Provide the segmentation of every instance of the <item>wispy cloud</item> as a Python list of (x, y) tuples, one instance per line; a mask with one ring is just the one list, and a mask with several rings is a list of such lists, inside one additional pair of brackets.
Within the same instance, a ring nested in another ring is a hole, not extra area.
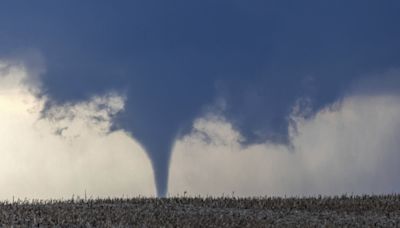
[(195, 121), (193, 132), (176, 142), (171, 164), (170, 179), (170, 195), (182, 194), (186, 190), (189, 194), (218, 195), (235, 193), (240, 196), (281, 195), (299, 195), (360, 193), (385, 193), (398, 192), (400, 188), (399, 171), (400, 149), (400, 97), (396, 95), (376, 95), (371, 96), (365, 95), (352, 95), (324, 108), (313, 115), (302, 115), (303, 111), (296, 106), (291, 117), (291, 123), (289, 127), (291, 146), (282, 145), (268, 142), (246, 146), (241, 145), (242, 137), (232, 124), (220, 115), (208, 115)]
[(40, 89), (37, 82), (30, 80), (30, 72), (24, 65), (0, 60), (0, 182), (1, 188), (0, 199), (10, 199), (11, 197), (48, 198), (70, 197), (74, 194), (83, 196), (85, 189), (89, 196), (116, 196), (155, 195), (155, 189), (151, 164), (145, 152), (135, 140), (122, 130), (110, 132), (110, 128), (114, 115), (122, 110), (124, 106), (124, 99), (120, 95), (112, 93), (101, 96), (95, 96), (86, 101), (51, 106), (46, 112), (44, 118), (42, 114), (45, 103), (51, 99), (44, 96), (39, 97), (35, 94)]

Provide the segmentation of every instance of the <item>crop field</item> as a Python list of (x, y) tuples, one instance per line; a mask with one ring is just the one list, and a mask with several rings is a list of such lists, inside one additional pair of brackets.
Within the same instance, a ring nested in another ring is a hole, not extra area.
[(0, 226), (5, 227), (20, 227), (33, 226), (46, 227), (50, 226), (65, 227), (175, 227), (254, 227), (277, 226), (293, 226), (297, 227), (312, 226), (361, 226), (400, 227), (400, 195), (385, 195), (383, 196), (351, 196), (296, 198), (237, 198), (233, 197), (205, 198), (196, 197), (156, 198), (110, 199), (101, 199), (91, 200), (74, 199), (63, 201), (54, 200), (44, 201), (26, 201), (4, 202), (0, 203)]

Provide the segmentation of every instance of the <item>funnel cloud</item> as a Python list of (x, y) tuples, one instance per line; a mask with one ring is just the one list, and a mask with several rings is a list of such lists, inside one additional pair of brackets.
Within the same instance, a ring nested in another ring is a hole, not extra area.
[[(210, 113), (217, 113), (241, 136), (240, 145), (245, 148), (269, 143), (280, 148), (292, 147), (292, 154), (297, 152), (290, 130), (294, 127), (291, 117), (299, 99), (307, 100), (303, 115), (310, 119), (330, 104), (353, 97), (348, 93), (365, 96), (397, 93), (400, 88), (397, 74), (391, 70), (400, 68), (400, 32), (397, 28), (400, 21), (399, 1), (343, 1), (327, 2), (312, 0), (304, 2), (288, 1), (210, 1), (157, 0), (141, 1), (70, 1), (62, 3), (48, 0), (37, 2), (28, 2), (5, 0), (0, 10), (0, 56), (5, 56), (9, 59), (23, 59), (31, 75), (40, 75), (40, 79), (29, 79), (31, 84), (35, 82), (40, 83), (40, 90), (32, 93), (37, 97), (46, 97), (39, 117), (64, 124), (52, 130), (57, 138), (74, 131), (69, 122), (75, 115), (76, 107), (95, 112), (87, 121), (102, 125), (106, 122), (107, 137), (117, 133), (122, 134), (132, 143), (131, 153), (134, 157), (138, 149), (144, 150), (150, 161), (154, 177), (157, 196), (166, 196), (169, 189), (177, 189), (167, 181), (176, 179), (168, 172), (175, 169), (169, 165), (176, 158), (174, 154), (199, 120)], [(115, 112), (114, 105), (123, 103), (123, 110)], [(59, 117), (59, 113), (65, 113), (65, 117)], [(126, 178), (133, 176), (127, 172)]]

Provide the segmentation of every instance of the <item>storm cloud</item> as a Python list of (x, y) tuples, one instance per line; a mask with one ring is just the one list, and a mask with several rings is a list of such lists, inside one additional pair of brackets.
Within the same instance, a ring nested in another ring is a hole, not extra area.
[[(342, 99), (348, 99), (347, 91), (367, 95), (400, 90), (396, 73), (391, 80), (382, 79), (383, 72), (400, 67), (400, 32), (397, 28), (400, 20), (399, 1), (339, 1), (329, 2), (313, 0), (307, 1), (215, 1), (211, 0), (195, 1), (173, 0), (168, 2), (159, 0), (137, 1), (70, 1), (62, 3), (48, 0), (37, 2), (29, 2), (4, 0), (0, 9), (0, 56), (20, 56), (28, 50), (35, 50), (42, 55), (47, 67), (32, 69), (38, 65), (32, 62), (28, 68), (37, 75), (41, 75), (39, 95), (48, 97), (41, 114), (50, 117), (58, 118), (53, 110), (65, 111), (59, 107), (71, 108), (89, 101), (98, 102), (99, 94), (108, 97), (120, 96), (124, 98), (124, 111), (109, 114), (113, 117), (109, 127), (112, 132), (122, 132), (138, 142), (149, 157), (156, 181), (157, 195), (162, 196), (167, 193), (170, 160), (175, 143), (191, 132), (193, 121), (204, 116), (214, 104), (223, 101), (224, 108), (220, 114), (242, 136), (241, 146), (248, 147), (269, 142), (283, 146), (293, 144), (290, 131), (292, 122), (288, 119), (299, 98), (306, 98), (310, 104), (307, 117), (314, 115), (329, 105)], [(367, 77), (371, 78), (371, 84), (388, 84), (379, 88), (362, 86), (363, 92), (357, 92), (357, 85)], [(57, 136), (72, 131), (65, 125), (55, 130)], [(90, 121), (102, 123), (104, 116), (94, 116)], [(75, 115), (73, 111), (66, 111), (70, 115)], [(105, 95), (114, 90), (114, 95)], [(81, 106), (90, 109), (92, 105)]]
[[(267, 140), (262, 142), (248, 143), (245, 137), (235, 125), (224, 116), (226, 103), (222, 98), (204, 110), (203, 114), (194, 121), (190, 131), (173, 141), (171, 146), (172, 156), (169, 175), (169, 195), (210, 195), (261, 196), (323, 195), (379, 193), (399, 192), (398, 166), (397, 162), (400, 158), (398, 138), (400, 134), (400, 98), (398, 93), (388, 92), (366, 94), (371, 87), (367, 86), (363, 93), (350, 91), (342, 98), (314, 112), (309, 99), (298, 99), (287, 118), (288, 124), (288, 143)], [(0, 136), (2, 144), (0, 167), (0, 182), (2, 186), (1, 199), (22, 198), (59, 198), (87, 194), (92, 197), (125, 196), (154, 196), (156, 191), (153, 168), (146, 152), (132, 135), (123, 130), (112, 129), (116, 116), (123, 111), (127, 98), (113, 91), (84, 101), (64, 103), (60, 105), (51, 102), (51, 97), (43, 95), (40, 78), (22, 62), (2, 60), (0, 64)], [(395, 79), (396, 71), (391, 70), (386, 74)]]

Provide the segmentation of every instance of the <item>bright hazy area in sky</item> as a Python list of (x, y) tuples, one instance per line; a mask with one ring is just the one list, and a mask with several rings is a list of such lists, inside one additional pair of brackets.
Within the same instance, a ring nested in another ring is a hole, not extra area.
[(270, 142), (248, 145), (243, 145), (243, 138), (231, 123), (219, 115), (210, 114), (195, 121), (192, 133), (177, 141), (171, 162), (170, 181), (170, 194), (175, 195), (185, 193), (195, 195), (213, 195), (258, 196), (262, 195), (285, 196), (334, 195), (348, 194), (395, 193), (400, 191), (400, 149), (400, 97), (393, 95), (358, 96), (352, 95), (326, 107), (311, 116), (303, 115), (308, 112), (307, 106), (296, 105), (290, 118), (289, 133), (291, 146), (283, 145)]
[(150, 196), (155, 196), (155, 189), (150, 161), (140, 145), (125, 132), (121, 130), (109, 132), (112, 121), (112, 116), (124, 109), (124, 98), (112, 93), (93, 97), (86, 101), (61, 105), (53, 105), (43, 117), (41, 113), (48, 98), (44, 96), (37, 96), (40, 92), (40, 82), (33, 82), (29, 75), (29, 71), (22, 65), (14, 62), (0, 61), (0, 68), (0, 199), (23, 198), (69, 198), (74, 195), (83, 197), (86, 191), (87, 197), (103, 197), (112, 196), (116, 197), (141, 195)]

